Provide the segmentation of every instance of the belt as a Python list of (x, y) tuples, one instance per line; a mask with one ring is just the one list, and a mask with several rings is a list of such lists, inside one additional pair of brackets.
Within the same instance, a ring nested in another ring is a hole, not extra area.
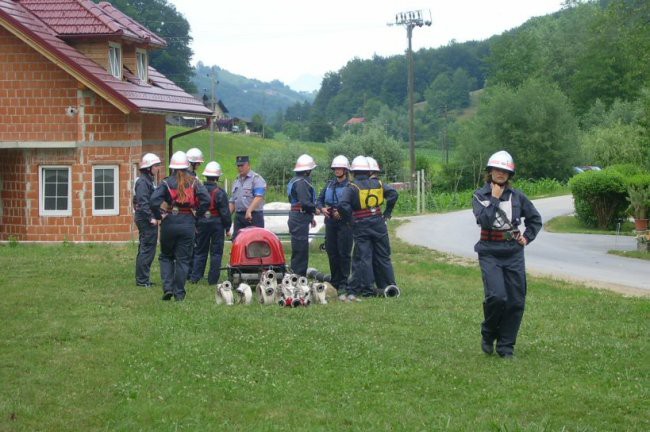
[(516, 240), (520, 234), (520, 231), (516, 230), (493, 230), (481, 229), (480, 240), (483, 241), (507, 241)]
[(304, 211), (301, 204), (295, 204), (293, 205), (292, 205), (290, 210), (293, 212), (304, 212)]
[(355, 219), (361, 219), (370, 217), (375, 216), (380, 216), (382, 215), (381, 208), (376, 207), (378, 208), (373, 208), (358, 210), (353, 210), (352, 214)]
[[(236, 213), (239, 214), (244, 214), (248, 211), (246, 210), (236, 210)], [(263, 211), (261, 210), (255, 210), (251, 213), (260, 213)]]
[(170, 213), (174, 215), (179, 214), (194, 214), (192, 209), (188, 207), (173, 207), (170, 211)]
[(220, 216), (220, 215), (219, 211), (215, 209), (216, 210), (209, 210), (210, 214), (213, 216)]

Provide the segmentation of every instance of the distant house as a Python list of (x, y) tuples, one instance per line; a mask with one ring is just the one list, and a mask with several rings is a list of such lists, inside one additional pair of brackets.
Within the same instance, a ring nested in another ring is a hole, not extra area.
[(344, 126), (350, 126), (362, 124), (366, 121), (364, 117), (353, 117), (344, 123)]
[(144, 152), (154, 152), (167, 161), (165, 116), (170, 114), (207, 118), (211, 111), (148, 65), (149, 51), (166, 47), (165, 41), (106, 2), (96, 4), (89, 0), (0, 0), (0, 240), (41, 241), (122, 241), (134, 238), (131, 197), (139, 160)]

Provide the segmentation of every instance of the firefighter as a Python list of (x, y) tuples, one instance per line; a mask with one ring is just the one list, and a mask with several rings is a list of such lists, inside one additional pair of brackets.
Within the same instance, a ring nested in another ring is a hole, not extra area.
[(206, 179), (204, 185), (210, 197), (210, 205), (204, 216), (198, 215), (193, 264), (190, 276), (190, 281), (196, 284), (204, 275), (208, 254), (210, 255), (210, 268), (208, 274), (208, 284), (213, 285), (219, 283), (225, 237), (225, 233), (230, 231), (231, 223), (231, 216), (229, 208), (227, 192), (218, 185), (219, 177), (223, 174), (219, 163), (212, 161), (205, 166), (203, 175)]
[(236, 156), (236, 162), (239, 174), (233, 183), (232, 194), (229, 202), (230, 212), (235, 215), (233, 234), (232, 233), (233, 241), (240, 229), (250, 226), (264, 227), (264, 218), (263, 214), (264, 198), (266, 191), (266, 182), (260, 175), (251, 170), (249, 156)]
[[(510, 154), (505, 151), (499, 151), (490, 157), (486, 166), (487, 172), (485, 185), (476, 191), (473, 197), (473, 210), (477, 223), (481, 228), (481, 238), (474, 248), (478, 255), (484, 286), (484, 300), (483, 304), (484, 320), (481, 326), (482, 341), (481, 348), (487, 354), (492, 354), (496, 348), (497, 354), (504, 358), (511, 358), (514, 354), (514, 347), (524, 311), (527, 286), (525, 270), (524, 247), (534, 240), (542, 225), (541, 216), (529, 199), (519, 190), (511, 187), (510, 180), (515, 173), (515, 164)], [(525, 228), (523, 234), (518, 228), (521, 223), (523, 217)]]
[(142, 287), (151, 287), (153, 284), (150, 279), (150, 271), (151, 265), (155, 256), (158, 237), (158, 221), (154, 216), (150, 208), (150, 199), (156, 186), (156, 178), (161, 162), (160, 158), (156, 154), (148, 153), (143, 156), (139, 167), (140, 175), (135, 182), (133, 200), (133, 206), (135, 213), (135, 222), (139, 232), (139, 242), (136, 260), (135, 273), (136, 285)]
[(289, 182), (287, 188), (287, 193), (291, 208), (288, 220), (288, 226), (291, 237), (292, 254), (291, 255), (291, 269), (294, 273), (302, 276), (306, 276), (309, 254), (309, 228), (316, 225), (314, 217), (316, 206), (315, 199), (316, 199), (314, 187), (312, 186), (311, 171), (317, 166), (313, 158), (307, 154), (303, 154), (298, 158), (294, 168), (295, 175)]
[(317, 201), (317, 210), (325, 216), (325, 247), (328, 257), (332, 284), (337, 290), (340, 300), (347, 300), (347, 288), (351, 262), (351, 254), (353, 242), (352, 229), (348, 221), (343, 218), (339, 210), (340, 203), (344, 190), (349, 184), (348, 174), (350, 167), (348, 158), (343, 155), (339, 155), (332, 160), (331, 167), (335, 178), (329, 181), (321, 192)]
[[(190, 174), (196, 178), (197, 174), (198, 167), (204, 162), (204, 158), (203, 154), (201, 150), (197, 148), (191, 148), (186, 152), (187, 158), (190, 164), (188, 171), (189, 175)], [(191, 279), (192, 271), (192, 266), (190, 266), (190, 270), (187, 275), (189, 282), (193, 284), (197, 283), (199, 281)], [(192, 255), (189, 262), (194, 263), (194, 252), (197, 247), (196, 243), (195, 243), (192, 251)], [(196, 240), (196, 233), (195, 235), (195, 242)], [(197, 228), (198, 231), (198, 225)]]
[(204, 161), (204, 157), (201, 150), (197, 148), (191, 148), (186, 153), (190, 166), (187, 172), (197, 178), (197, 174), (198, 168)]
[[(178, 302), (185, 299), (185, 284), (190, 266), (195, 234), (196, 224), (195, 214), (204, 215), (210, 205), (210, 197), (205, 188), (197, 179), (188, 172), (190, 164), (184, 152), (178, 151), (172, 156), (169, 166), (173, 173), (163, 180), (153, 193), (150, 202), (151, 209), (155, 218), (161, 222), (161, 236), (160, 240), (161, 248), (159, 257), (161, 276), (163, 283), (163, 300), (170, 300), (173, 296)], [(167, 205), (168, 211), (161, 213), (161, 206), (164, 201)]]
[[(353, 236), (355, 244), (352, 260), (352, 265), (348, 288), (348, 301), (359, 301), (359, 296), (370, 296), (375, 295), (374, 289), (373, 258), (383, 268), (387, 279), (395, 280), (392, 264), (390, 258), (390, 247), (386, 222), (390, 217), (399, 195), (394, 189), (383, 184), (377, 179), (369, 178), (370, 166), (365, 156), (357, 156), (353, 161), (350, 168), (354, 177), (348, 188), (344, 191), (340, 206), (340, 210), (344, 218), (351, 219)], [(386, 206), (383, 214), (381, 208), (385, 201)]]
[[(373, 256), (373, 272), (376, 287), (382, 292), (388, 285), (396, 285), (396, 281), (394, 279), (394, 272), (387, 271), (387, 267), (381, 264), (381, 263), (377, 256)], [(370, 169), (370, 178), (379, 179), (379, 175), (381, 171), (379, 164), (373, 157), (367, 156)]]

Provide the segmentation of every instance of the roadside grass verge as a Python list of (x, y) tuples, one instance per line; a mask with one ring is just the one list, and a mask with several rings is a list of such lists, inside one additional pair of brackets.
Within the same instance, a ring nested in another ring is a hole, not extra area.
[[(402, 294), (399, 299), (372, 299), (356, 304), (338, 303), (294, 309), (258, 305), (216, 306), (213, 290), (204, 283), (189, 286), (185, 303), (162, 302), (157, 259), (152, 269), (156, 289), (135, 288), (133, 270), (136, 245), (69, 244), (0, 246), (4, 275), (0, 282), (3, 333), (0, 343), (0, 430), (145, 430), (324, 431), (427, 430), (546, 431), (650, 430), (647, 402), (650, 398), (650, 299), (628, 297), (547, 279), (529, 278), (527, 309), (513, 362), (487, 356), (480, 351), (482, 284), (478, 267), (449, 264), (444, 255), (393, 240), (393, 258)], [(311, 266), (327, 270), (326, 257), (314, 244), (310, 258)]]
[(639, 259), (650, 260), (650, 252), (632, 251), (610, 250), (609, 249), (608, 253), (624, 257), (636, 258)]
[(574, 216), (568, 215), (553, 218), (544, 224), (545, 229), (550, 232), (559, 233), (597, 234), (610, 235), (616, 235), (635, 236), (634, 223), (626, 220), (621, 226), (619, 232), (586, 227)]

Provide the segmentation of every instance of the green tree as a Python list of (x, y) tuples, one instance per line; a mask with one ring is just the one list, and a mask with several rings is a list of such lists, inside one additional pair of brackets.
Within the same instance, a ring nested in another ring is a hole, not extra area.
[(121, 11), (160, 36), (167, 40), (167, 47), (150, 53), (150, 65), (189, 93), (196, 93), (197, 89), (191, 79), (194, 74), (194, 70), (190, 63), (193, 53), (190, 47), (192, 39), (190, 35), (190, 25), (183, 15), (178, 12), (175, 7), (164, 0), (107, 0)]
[(528, 80), (518, 90), (505, 86), (496, 86), (490, 89), (482, 99), (477, 115), (472, 121), (465, 123), (455, 138), (460, 148), (456, 153), (465, 166), (473, 170), (473, 175), (478, 178), (490, 154), (502, 149), (509, 151), (515, 159), (517, 167), (517, 175), (524, 178), (552, 178), (563, 179), (568, 177), (578, 157), (578, 125), (568, 98), (558, 89), (556, 85), (537, 80)]
[(324, 118), (319, 116), (315, 116), (310, 120), (309, 125), (308, 135), (310, 140), (316, 142), (325, 142), (332, 136), (334, 131), (332, 127)]
[(382, 177), (391, 181), (403, 180), (403, 168), (405, 153), (400, 142), (396, 140), (386, 133), (384, 129), (373, 124), (371, 124), (359, 134), (351, 133), (347, 132), (330, 142), (328, 152), (329, 160), (340, 154), (344, 155), (352, 161), (354, 157), (361, 155), (372, 156), (377, 160), (384, 173)]

